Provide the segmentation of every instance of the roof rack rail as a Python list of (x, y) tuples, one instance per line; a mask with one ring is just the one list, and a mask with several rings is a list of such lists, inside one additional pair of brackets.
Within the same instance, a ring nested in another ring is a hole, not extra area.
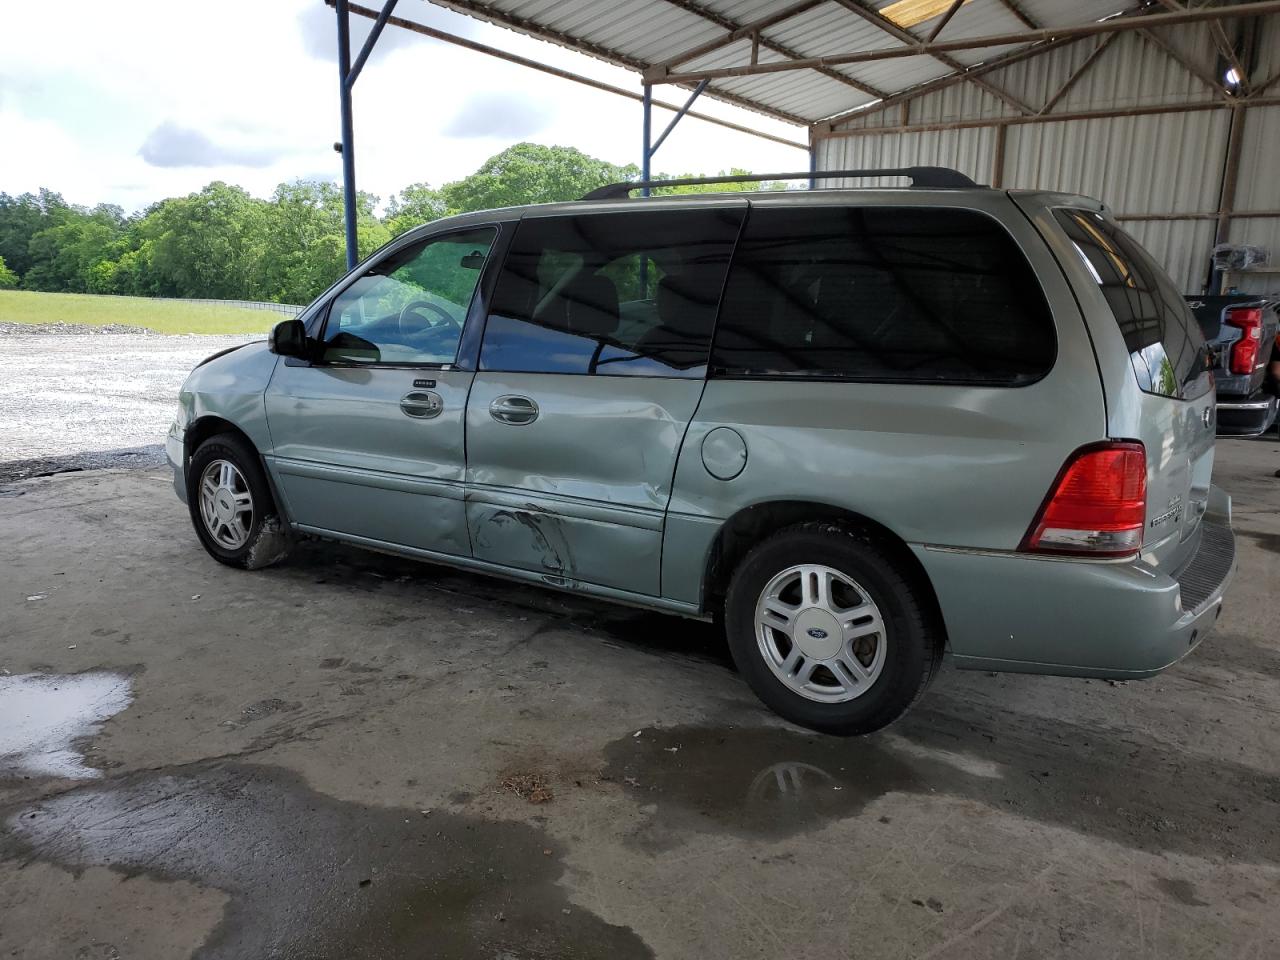
[(890, 176), (908, 177), (915, 188), (971, 188), (980, 186), (964, 174), (951, 168), (931, 166), (914, 166), (910, 167), (873, 169), (751, 174), (641, 181), (627, 181), (609, 184), (595, 189), (584, 195), (581, 200), (625, 199), (634, 190), (645, 188), (788, 180), (863, 178)]

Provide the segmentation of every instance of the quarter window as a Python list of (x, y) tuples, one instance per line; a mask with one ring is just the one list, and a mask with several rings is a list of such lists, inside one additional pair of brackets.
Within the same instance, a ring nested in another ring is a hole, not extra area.
[(528, 218), (521, 222), (507, 255), (484, 336), (480, 365), (482, 370), (628, 376), (704, 377), (710, 342), (729, 257), (743, 216), (742, 210), (686, 210)]
[(962, 209), (865, 207), (753, 208), (731, 269), (713, 348), (712, 369), (715, 375), (838, 378), (852, 380), (1018, 385), (1039, 379), (1052, 367), (1057, 342), (1047, 302), (1027, 260), (1008, 233), (990, 216)]
[(454, 363), (469, 306), (496, 232), (492, 227), (448, 235), (396, 252), (369, 270), (335, 298), (322, 336), (324, 363), (443, 365)]
[(1203, 335), (1185, 300), (1169, 278), (1132, 237), (1114, 223), (1091, 211), (1064, 208), (1053, 211), (1094, 281), (1098, 284), (1122, 332), (1136, 378), (1143, 391), (1169, 397), (1195, 398), (1208, 391), (1210, 385)]

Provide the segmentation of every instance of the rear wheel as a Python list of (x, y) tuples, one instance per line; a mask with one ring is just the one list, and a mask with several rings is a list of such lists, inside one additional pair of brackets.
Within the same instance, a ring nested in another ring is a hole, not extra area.
[(194, 527), (205, 549), (219, 562), (246, 569), (255, 569), (274, 564), (287, 554), (289, 542), (256, 451), (236, 434), (218, 434), (202, 443), (193, 455), (187, 469), (188, 506)]
[(939, 666), (943, 648), (939, 632), (931, 626), (927, 598), (915, 578), (905, 573), (894, 554), (872, 536), (828, 523), (809, 523), (786, 529), (753, 548), (734, 573), (726, 602), (726, 631), (735, 663), (756, 694), (781, 716), (805, 726), (840, 735), (866, 734), (887, 725), (907, 710), (922, 694)]

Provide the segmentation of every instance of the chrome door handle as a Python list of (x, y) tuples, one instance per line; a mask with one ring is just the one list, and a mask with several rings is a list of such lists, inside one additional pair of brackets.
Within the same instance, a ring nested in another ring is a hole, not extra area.
[(405, 395), (400, 402), (400, 408), (405, 415), (417, 419), (429, 419), (439, 416), (443, 410), (443, 400), (437, 393), (430, 391), (414, 391)]
[(498, 422), (516, 425), (521, 425), (531, 423), (536, 420), (539, 412), (537, 404), (532, 400), (526, 397), (511, 395), (503, 395), (492, 401), (489, 408), (491, 417)]

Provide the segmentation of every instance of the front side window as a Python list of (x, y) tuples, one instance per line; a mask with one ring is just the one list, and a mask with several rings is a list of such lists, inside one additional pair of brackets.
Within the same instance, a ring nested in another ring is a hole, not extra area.
[(724, 376), (813, 377), (884, 382), (918, 382), (1020, 385), (1039, 379), (1052, 367), (1057, 344), (1049, 308), (1030, 264), (1007, 231), (987, 215), (963, 209), (910, 207), (807, 207), (753, 209), (729, 275), (712, 354), (712, 373)]
[(322, 337), (322, 361), (328, 363), (440, 365), (454, 363), (472, 297), (496, 232), (494, 228), (482, 228), (444, 236), (397, 252), (370, 269), (334, 299)]
[(1126, 231), (1093, 211), (1064, 208), (1053, 211), (1093, 280), (1098, 284), (1120, 328), (1140, 387), (1148, 393), (1190, 399), (1204, 394), (1210, 387), (1203, 335), (1187, 303), (1167, 275)]
[(525, 219), (519, 226), (500, 275), (479, 361), (482, 370), (652, 377), (704, 377), (712, 331), (732, 247), (743, 216), (741, 209), (636, 212)]

